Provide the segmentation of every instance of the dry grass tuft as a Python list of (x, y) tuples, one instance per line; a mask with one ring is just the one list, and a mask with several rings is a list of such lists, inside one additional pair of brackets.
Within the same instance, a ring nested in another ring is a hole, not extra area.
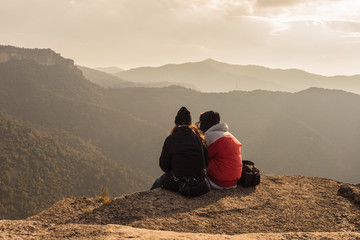
[(112, 203), (112, 198), (110, 196), (106, 187), (102, 187), (102, 191), (101, 193), (100, 200), (104, 205), (108, 205)]

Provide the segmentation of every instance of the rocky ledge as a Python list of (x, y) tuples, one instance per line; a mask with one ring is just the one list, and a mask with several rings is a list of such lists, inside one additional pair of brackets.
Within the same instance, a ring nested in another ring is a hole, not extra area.
[[(111, 203), (103, 204), (99, 198), (79, 198), (65, 199), (56, 203), (50, 208), (37, 215), (21, 221), (0, 220), (0, 238), (29, 239), (122, 239), (126, 238), (159, 239), (239, 239), (314, 239), (360, 239), (360, 207), (356, 201), (344, 197), (339, 189), (344, 188), (342, 183), (333, 180), (298, 176), (286, 176), (262, 175), (262, 183), (255, 188), (240, 188), (229, 190), (217, 190), (200, 197), (189, 199), (175, 193), (160, 189), (124, 195), (113, 199)], [(355, 194), (359, 187), (355, 185), (348, 185)]]

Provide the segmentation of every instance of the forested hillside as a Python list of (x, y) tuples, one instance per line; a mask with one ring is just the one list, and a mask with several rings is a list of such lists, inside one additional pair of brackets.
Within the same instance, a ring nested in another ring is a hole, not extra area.
[[(187, 106), (192, 113), (195, 122), (201, 112), (209, 110), (218, 111), (221, 115), (221, 120), (228, 123), (230, 130), (243, 144), (243, 156), (256, 162), (264, 172), (278, 174), (298, 174), (310, 176), (318, 176), (356, 183), (360, 181), (360, 177), (357, 172), (360, 167), (358, 159), (360, 151), (356, 144), (360, 141), (360, 132), (355, 129), (360, 129), (360, 96), (342, 91), (313, 88), (297, 93), (292, 93), (261, 91), (244, 92), (238, 91), (227, 93), (200, 93), (192, 90), (175, 87), (154, 90), (148, 89), (110, 89), (108, 95), (111, 99), (111, 103), (116, 107), (148, 121), (170, 129), (176, 112), (181, 105)], [(155, 160), (153, 165), (158, 165)]]
[[(0, 108), (5, 110), (8, 114), (41, 126), (48, 128), (62, 129), (85, 140), (102, 149), (105, 155), (118, 162), (129, 162), (136, 161), (145, 162), (157, 155), (151, 147), (158, 135), (163, 135), (159, 127), (156, 127), (154, 123), (141, 119), (122, 109), (112, 107), (108, 102), (107, 91), (85, 79), (80, 70), (67, 68), (59, 65), (53, 66), (43, 66), (31, 61), (13, 61), (6, 63), (0, 64), (0, 83), (2, 87), (0, 91)], [(124, 105), (128, 100), (124, 98)], [(138, 151), (141, 146), (142, 150)]]
[(80, 196), (91, 196), (100, 195), (103, 187), (107, 188), (110, 193), (116, 196), (129, 192), (138, 191), (148, 186), (149, 178), (140, 172), (128, 168), (122, 165), (109, 160), (95, 147), (86, 143), (79, 138), (65, 133), (58, 133), (55, 137), (27, 126), (16, 120), (4, 118), (0, 120), (0, 218), (1, 219), (11, 219), (24, 218), (37, 213), (65, 197)]

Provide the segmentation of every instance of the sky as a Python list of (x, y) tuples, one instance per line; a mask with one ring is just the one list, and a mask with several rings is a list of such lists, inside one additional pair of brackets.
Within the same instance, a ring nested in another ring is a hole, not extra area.
[(360, 74), (360, 0), (355, 0), (0, 0), (0, 44), (29, 48), (50, 48), (64, 57), (74, 59), (76, 64), (89, 67), (97, 67), (116, 66), (123, 69), (128, 69), (143, 66), (159, 66), (171, 63), (196, 62), (210, 58), (227, 63), (245, 65), (251, 64), (283, 69), (295, 68), (322, 75), (349, 75)]

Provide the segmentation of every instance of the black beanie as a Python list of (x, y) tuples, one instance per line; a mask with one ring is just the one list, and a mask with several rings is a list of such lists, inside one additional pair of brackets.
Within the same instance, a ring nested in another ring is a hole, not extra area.
[(175, 124), (178, 125), (190, 125), (192, 120), (191, 117), (190, 113), (187, 109), (186, 107), (181, 107), (177, 114), (175, 118)]
[(204, 133), (210, 128), (215, 125), (219, 123), (220, 121), (220, 116), (218, 112), (210, 111), (209, 111), (202, 113), (200, 116), (200, 128), (203, 132)]

